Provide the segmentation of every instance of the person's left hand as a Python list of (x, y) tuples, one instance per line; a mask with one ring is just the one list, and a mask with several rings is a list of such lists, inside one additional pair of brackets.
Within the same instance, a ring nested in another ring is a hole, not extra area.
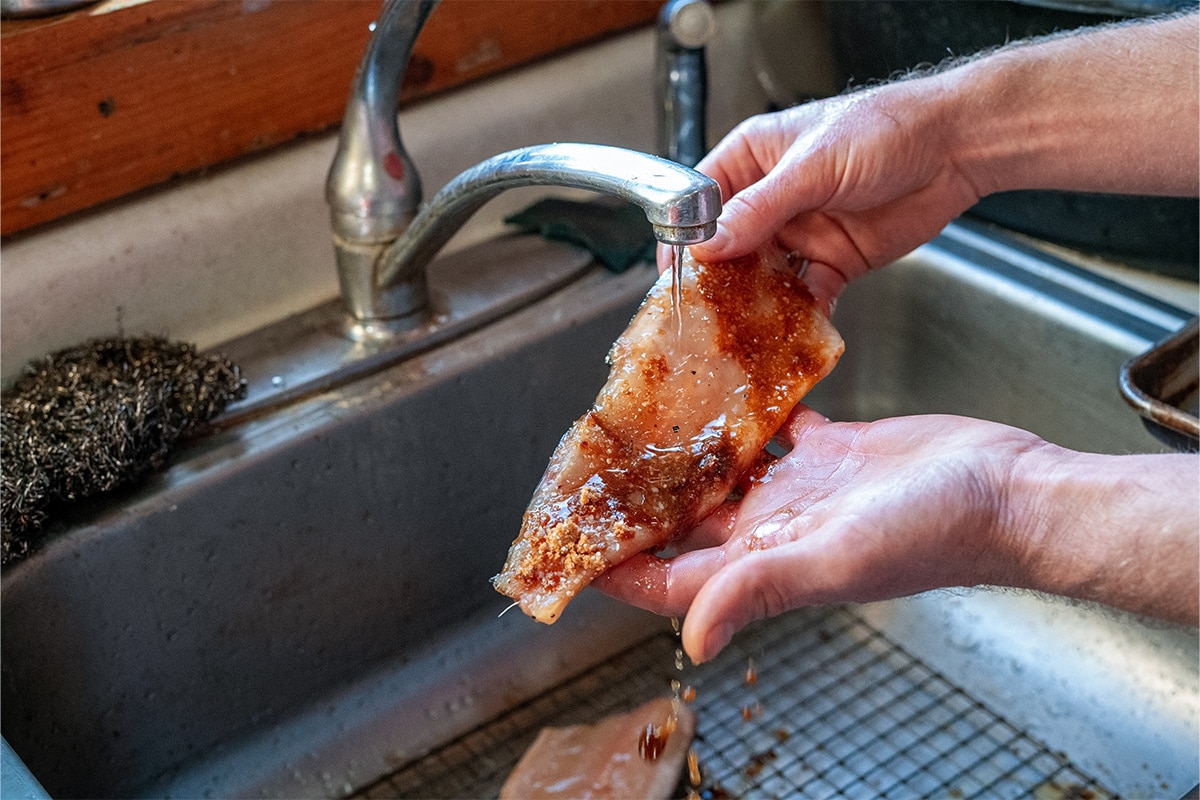
[(903, 417), (871, 423), (831, 423), (816, 412), (800, 406), (780, 432), (794, 447), (751, 486), (740, 502), (728, 503), (674, 543), (679, 554), (667, 559), (644, 553), (614, 568), (594, 582), (599, 589), (622, 600), (668, 616), (686, 615), (682, 636), (684, 648), (697, 664), (715, 656), (737, 631), (752, 621), (809, 604), (871, 601), (908, 595), (938, 587), (1007, 582), (1016, 568), (1015, 550), (1001, 521), (1007, 474), (1018, 455), (1046, 444), (1033, 434), (1000, 424), (949, 416)]

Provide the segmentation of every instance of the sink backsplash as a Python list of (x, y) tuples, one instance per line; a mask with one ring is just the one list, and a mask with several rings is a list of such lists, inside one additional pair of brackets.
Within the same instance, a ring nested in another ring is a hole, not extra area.
[[(13, 237), (4, 243), (0, 313), (0, 369), (6, 382), (31, 358), (101, 335), (150, 333), (191, 341), (207, 348), (335, 296), (337, 285), (323, 185), (336, 142), (336, 132), (286, 145), (264, 156), (212, 170)], [(403, 136), (422, 174), (426, 198), (464, 168), (506, 149), (552, 141), (598, 142), (652, 151), (655, 143), (653, 30), (642, 29), (419, 103), (401, 112)], [(766, 109), (767, 96), (754, 74), (755, 2), (734, 2), (719, 6), (719, 34), (707, 53), (710, 73), (709, 142), (713, 143), (743, 118)], [(449, 245), (447, 251), (474, 244), (500, 231), (502, 217), (547, 192), (544, 188), (505, 193), (477, 215)], [(797, 50), (817, 53), (825, 46), (815, 20), (811, 30), (798, 30)]]

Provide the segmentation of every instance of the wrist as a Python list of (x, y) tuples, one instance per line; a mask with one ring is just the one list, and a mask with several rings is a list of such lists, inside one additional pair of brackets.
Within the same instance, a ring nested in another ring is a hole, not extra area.
[(1032, 89), (1032, 82), (1026, 79), (1027, 66), (1021, 59), (1002, 52), (958, 67), (933, 77), (940, 89), (937, 106), (946, 158), (980, 198), (998, 192), (1028, 187), (1035, 182), (1026, 172), (1039, 161), (1038, 153), (1053, 150), (1053, 145), (1048, 139), (1058, 127), (1033, 115), (1030, 110), (1032, 105), (1026, 95)]
[(992, 502), (992, 525), (986, 538), (988, 555), (986, 581), (990, 585), (1051, 591), (1050, 587), (1042, 585), (1041, 560), (1045, 553), (1047, 515), (1054, 502), (1047, 494), (1047, 475), (1054, 470), (1054, 466), (1067, 452), (1034, 436), (1004, 459), (992, 453), (989, 492)]
[(998, 516), (1000, 551), (1004, 554), (1007, 572), (1005, 585), (1057, 594), (1072, 594), (1070, 583), (1080, 581), (1083, 563), (1074, 563), (1079, 550), (1069, 541), (1070, 525), (1064, 525), (1063, 516), (1077, 506), (1080, 487), (1073, 477), (1077, 471), (1070, 463), (1077, 454), (1054, 445), (1043, 443), (1014, 459), (1004, 481), (1004, 487), (1000, 494), (1002, 510)]
[(881, 87), (876, 102), (914, 138), (927, 144), (928, 152), (935, 153), (940, 168), (951, 171), (979, 197), (1001, 191), (1025, 187), (1030, 157), (1039, 149), (1051, 149), (1051, 143), (1039, 144), (1036, 133), (1040, 127), (1052, 132), (1055, 126), (1034, 119), (1027, 110), (1033, 105), (1023, 94), (1029, 91), (1030, 83), (1022, 75), (1027, 69), (1019, 58), (1010, 58), (1003, 52), (988, 57), (968, 61), (954, 68), (922, 77), (903, 80)]
[[(1198, 130), (1196, 15), (1160, 22), (1137, 22), (1069, 33), (1016, 43), (935, 76), (943, 96), (946, 155), (980, 196), (1012, 189), (1051, 189), (1098, 192), (1193, 195), (1200, 172), (1195, 146)], [(1153, 120), (1154, 136), (1145, 136), (1149, 120)]]
[(1200, 516), (1200, 490), (1196, 457), (1181, 454), (1116, 456), (1074, 452), (1051, 444), (1028, 451), (1014, 462), (1005, 485), (999, 550), (1005, 554), (1009, 572), (1002, 584), (1104, 604), (1138, 614), (1197, 625), (1199, 548), (1196, 524)]

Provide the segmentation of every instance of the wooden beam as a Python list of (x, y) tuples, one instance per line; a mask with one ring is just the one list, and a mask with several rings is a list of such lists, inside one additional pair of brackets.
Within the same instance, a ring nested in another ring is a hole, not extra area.
[[(354, 72), (365, 49), (371, 23), (381, 7), (377, 0), (153, 0), (100, 13), (78, 12), (49, 20), (4, 22), (0, 27), (0, 233), (9, 234), (211, 165), (265, 149), (304, 134), (326, 130), (339, 123)], [(418, 40), (401, 95), (406, 102), (653, 20), (661, 0), (442, 0)]]

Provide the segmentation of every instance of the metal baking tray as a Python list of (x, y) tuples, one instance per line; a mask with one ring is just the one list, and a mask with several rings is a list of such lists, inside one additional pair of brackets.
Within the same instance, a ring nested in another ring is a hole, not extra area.
[(1196, 452), (1200, 441), (1200, 419), (1197, 414), (1200, 403), (1200, 317), (1194, 319), (1177, 333), (1165, 339), (1146, 352), (1125, 362), (1120, 373), (1120, 388), (1123, 396), (1141, 415), (1148, 430), (1165, 443), (1178, 450)]

